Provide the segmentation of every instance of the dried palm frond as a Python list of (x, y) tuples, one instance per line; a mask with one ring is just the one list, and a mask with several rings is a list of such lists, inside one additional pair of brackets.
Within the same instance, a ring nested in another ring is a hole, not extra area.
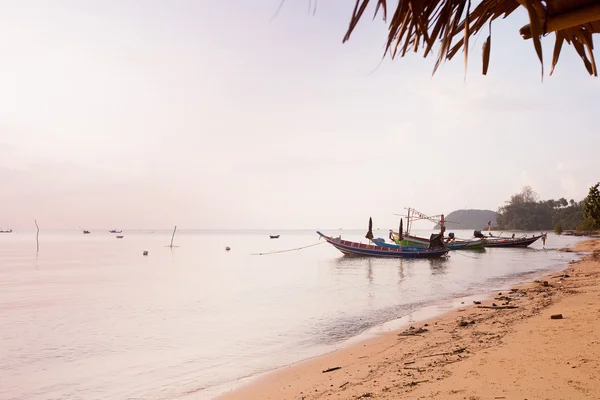
[(417, 53), (421, 48), (424, 56), (428, 56), (436, 43), (439, 48), (433, 71), (434, 74), (443, 61), (452, 59), (462, 48), (464, 53), (465, 73), (467, 67), (469, 38), (479, 32), (486, 24), (490, 24), (490, 33), (483, 47), (483, 74), (488, 72), (491, 44), (491, 22), (500, 17), (505, 18), (522, 6), (527, 10), (530, 24), (520, 29), (525, 40), (531, 38), (542, 68), (542, 77), (544, 69), (541, 37), (550, 32), (556, 31), (556, 38), (551, 69), (552, 74), (558, 61), (562, 46), (565, 41), (573, 46), (582, 59), (586, 68), (590, 74), (597, 76), (597, 70), (593, 52), (592, 34), (600, 31), (600, 5), (594, 0), (482, 0), (471, 11), (471, 0), (398, 0), (393, 13), (388, 12), (387, 0), (356, 0), (349, 26), (344, 38), (344, 42), (348, 41), (370, 2), (376, 3), (375, 16), (381, 12), (386, 23), (388, 15), (392, 16), (388, 23), (388, 34), (384, 54), (389, 54), (392, 59), (398, 56), (403, 57), (410, 49)]

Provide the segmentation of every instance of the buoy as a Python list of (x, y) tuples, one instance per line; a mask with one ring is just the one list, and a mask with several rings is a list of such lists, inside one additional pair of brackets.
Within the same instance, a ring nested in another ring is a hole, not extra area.
[(146, 256), (148, 255), (148, 251), (143, 251), (143, 255)]
[(226, 247), (225, 248), (226, 251), (230, 251), (230, 247), (228, 246)]

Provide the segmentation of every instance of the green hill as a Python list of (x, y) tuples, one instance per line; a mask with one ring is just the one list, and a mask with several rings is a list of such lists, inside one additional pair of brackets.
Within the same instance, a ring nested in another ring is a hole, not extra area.
[[(491, 221), (492, 226), (496, 226), (496, 220), (498, 215), (496, 212), (489, 210), (482, 210), (470, 209), (468, 210), (456, 210), (445, 216), (446, 221), (446, 229), (448, 230), (455, 229), (453, 230), (464, 229), (479, 229), (483, 230), (487, 229), (488, 221)], [(434, 227), (434, 229), (439, 229), (439, 224)]]

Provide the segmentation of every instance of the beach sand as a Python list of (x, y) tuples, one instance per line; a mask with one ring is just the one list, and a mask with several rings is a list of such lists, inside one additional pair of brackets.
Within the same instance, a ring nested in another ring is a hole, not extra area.
[[(383, 334), (337, 351), (272, 372), (257, 380), (221, 396), (220, 400), (287, 399), (469, 399), (600, 399), (600, 240), (590, 240), (579, 244), (574, 250), (593, 253), (580, 262), (572, 264), (564, 271), (502, 293), (483, 303), (489, 306), (507, 304), (518, 307), (510, 309), (487, 309), (472, 305), (418, 325), (405, 331)], [(554, 314), (562, 314), (563, 319), (550, 319)], [(327, 373), (323, 371), (334, 367), (342, 367)], [(428, 331), (414, 333), (422, 328)]]

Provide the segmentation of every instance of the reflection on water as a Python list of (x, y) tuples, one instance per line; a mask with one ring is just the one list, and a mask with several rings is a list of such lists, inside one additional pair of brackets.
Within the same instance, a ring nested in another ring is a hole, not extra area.
[(443, 258), (433, 259), (429, 259), (430, 268), (432, 275), (439, 275), (447, 273), (447, 269), (448, 259), (447, 257), (441, 257)]
[(405, 276), (404, 270), (403, 261), (402, 259), (398, 260), (400, 261), (398, 267), (398, 284), (399, 284), (404, 280)]
[[(322, 353), (371, 327), (413, 313), (432, 302), (485, 291), (552, 268), (557, 269), (569, 261), (560, 253), (541, 250), (541, 243), (534, 246), (537, 250), (509, 249), (488, 249), (482, 252), (451, 252), (449, 258), (420, 260), (405, 259), (347, 258), (327, 244), (300, 251), (261, 256), (251, 254), (284, 250), (318, 243), (314, 232), (285, 231), (277, 241), (270, 240), (267, 232), (177, 232), (177, 248), (166, 248), (172, 231), (162, 232), (127, 232), (121, 241), (100, 232), (85, 236), (78, 232), (43, 232), (40, 253), (35, 254), (35, 233), (14, 233), (0, 238), (0, 368), (4, 385), (0, 385), (0, 398), (17, 400), (76, 399), (176, 398), (183, 393), (195, 393), (194, 399), (210, 398), (237, 379)], [(574, 238), (550, 236), (548, 244), (565, 248)], [(345, 239), (360, 240), (364, 232), (344, 232)], [(142, 256), (142, 250), (149, 250), (149, 257)]]

